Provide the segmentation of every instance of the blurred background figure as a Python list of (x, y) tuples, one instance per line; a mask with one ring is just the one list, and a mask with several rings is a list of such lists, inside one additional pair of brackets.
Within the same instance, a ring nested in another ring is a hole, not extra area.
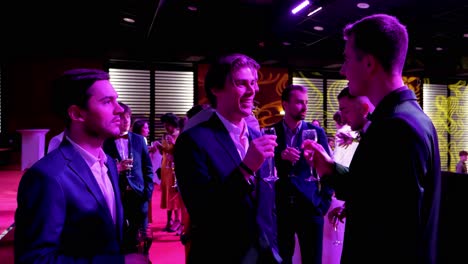
[[(358, 146), (360, 137), (366, 130), (370, 126), (370, 121), (366, 118), (374, 109), (373, 105), (366, 96), (354, 96), (349, 93), (349, 88), (345, 87), (338, 95), (337, 98), (339, 105), (339, 117), (336, 113), (335, 120), (341, 127), (348, 126), (350, 130), (357, 133), (357, 137), (353, 138), (351, 133), (344, 133), (340, 134), (340, 143), (343, 148), (354, 143)], [(343, 245), (344, 229), (346, 213), (344, 201), (336, 199), (333, 195), (332, 202), (328, 215), (328, 221), (325, 221), (324, 228), (324, 238), (323, 263), (332, 264), (339, 264)], [(355, 148), (348, 154), (351, 163)]]
[(313, 119), (315, 120), (311, 120), (313, 121), (311, 122), (314, 126), (319, 127), (321, 127), (320, 121), (317, 119)]
[(147, 137), (149, 136), (149, 131), (150, 133), (148, 121), (142, 119), (138, 119), (140, 120), (137, 120), (133, 123), (131, 131), (136, 134), (138, 134), (144, 137), (146, 143), (148, 146), (148, 141)]
[[(179, 119), (174, 113), (167, 113), (162, 115), (160, 119), (166, 131), (163, 135), (161, 143), (157, 142), (156, 145), (162, 154), (161, 171), (161, 196), (160, 207), (167, 210), (167, 218), (165, 227), (162, 231), (169, 232), (174, 232), (181, 228), (181, 216), (182, 200), (179, 192), (174, 170), (174, 145), (180, 132), (179, 127)], [(173, 215), (175, 219), (171, 219)]]
[[(161, 163), (162, 159), (162, 155), (154, 142), (148, 144), (149, 128), (148, 120), (140, 119), (134, 122), (132, 126), (132, 132), (139, 135), (143, 136), (147, 145), (153, 169), (153, 182), (159, 185), (160, 183), (160, 176), (158, 172), (160, 172)], [(150, 204), (150, 208), (149, 212), (151, 212), (151, 202)], [(151, 214), (149, 214), (150, 220), (151, 223)]]
[(130, 107), (122, 102), (118, 102), (124, 111), (120, 116), (120, 135), (116, 137), (105, 140), (103, 146), (104, 151), (115, 160), (117, 161), (117, 167), (120, 175), (119, 180), (119, 185), (121, 193), (125, 219), (127, 224), (124, 228), (124, 252), (137, 252), (137, 237), (139, 229), (147, 229), (149, 220), (148, 216), (149, 206), (152, 196), (154, 186), (153, 179), (153, 170), (146, 142), (144, 137), (136, 133), (130, 132), (131, 117), (132, 113)]
[(459, 161), (456, 166), (456, 171), (457, 173), (466, 174), (468, 173), (467, 171), (466, 162), (468, 158), (468, 152), (463, 150), (459, 152)]
[[(358, 136), (358, 133), (352, 130), (350, 126), (344, 122), (341, 112), (337, 111), (334, 115), (333, 118), (335, 122), (336, 129), (335, 138), (335, 144), (333, 153), (333, 157), (336, 162), (341, 164), (345, 166), (349, 166), (355, 151), (358, 145), (357, 141), (355, 140)], [(351, 139), (351, 142), (348, 140)]]

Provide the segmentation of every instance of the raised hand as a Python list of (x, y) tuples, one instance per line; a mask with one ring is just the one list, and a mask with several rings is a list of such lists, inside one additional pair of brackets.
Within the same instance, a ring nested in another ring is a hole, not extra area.
[(309, 165), (313, 167), (317, 170), (318, 174), (322, 176), (331, 174), (333, 172), (334, 162), (332, 158), (328, 154), (322, 146), (316, 142), (312, 140), (304, 140), (301, 147), (304, 151), (304, 156)]
[(262, 165), (267, 158), (274, 157), (274, 150), (277, 145), (276, 140), (276, 135), (264, 135), (251, 141), (247, 152), (245, 156), (243, 161), (248, 167), (254, 171), (257, 171)]
[(281, 154), (281, 158), (284, 160), (287, 160), (294, 164), (296, 162), (299, 160), (301, 152), (297, 149), (293, 147), (287, 147), (286, 150), (285, 148)]

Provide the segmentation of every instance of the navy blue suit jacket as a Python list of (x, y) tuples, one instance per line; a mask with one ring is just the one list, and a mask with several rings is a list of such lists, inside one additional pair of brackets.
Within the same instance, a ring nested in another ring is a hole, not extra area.
[[(331, 204), (331, 198), (334, 191), (328, 186), (323, 185), (320, 192), (316, 181), (306, 181), (304, 180), (310, 176), (310, 167), (305, 160), (302, 154), (299, 160), (293, 166), (291, 162), (281, 158), (281, 153), (287, 148), (287, 144), (282, 120), (274, 125), (277, 136), (277, 142), (278, 146), (275, 149), (275, 163), (279, 179), (276, 184), (278, 202), (288, 202), (287, 196), (293, 195), (295, 196), (299, 196), (310, 205), (309, 209), (312, 215), (320, 216), (324, 216), (327, 212)], [(330, 154), (329, 149), (327, 136), (323, 128), (315, 126), (309, 122), (302, 121), (302, 125), (300, 131), (298, 132), (297, 147), (300, 148), (302, 141), (301, 135), (304, 129), (315, 129), (317, 132), (318, 143), (322, 145), (329, 155)], [(297, 177), (287, 177), (291, 172)]]
[(117, 167), (109, 156), (107, 161), (108, 173), (115, 193), (116, 213), (116, 225), (113, 221), (104, 197), (96, 180), (86, 162), (69, 141), (65, 139), (60, 146), (37, 162), (23, 174), (19, 185), (17, 201), (18, 205), (15, 216), (15, 263), (124, 263), (124, 256), (120, 255), (122, 235), (123, 213), (118, 185)]
[[(151, 200), (154, 186), (153, 179), (153, 169), (147, 146), (143, 136), (130, 132), (128, 134), (129, 148), (132, 152), (133, 158), (133, 166), (130, 175), (127, 176), (128, 183), (136, 193), (140, 195), (143, 199), (147, 201)], [(115, 139), (109, 138), (104, 143), (103, 147), (105, 152), (115, 160), (121, 161), (122, 160), (115, 143)]]
[[(175, 172), (182, 197), (190, 216), (192, 227), (192, 242), (189, 257), (189, 263), (239, 263), (248, 254), (248, 250), (254, 243), (259, 243), (278, 256), (277, 249), (275, 206), (275, 196), (273, 183), (262, 180), (267, 176), (267, 161), (256, 174), (259, 178), (255, 188), (255, 197), (252, 196), (252, 188), (245, 179), (240, 167), (241, 159), (233, 142), (227, 130), (216, 113), (209, 120), (187, 130), (180, 134), (175, 144)], [(249, 128), (250, 137), (254, 139), (260, 136), (260, 132)]]

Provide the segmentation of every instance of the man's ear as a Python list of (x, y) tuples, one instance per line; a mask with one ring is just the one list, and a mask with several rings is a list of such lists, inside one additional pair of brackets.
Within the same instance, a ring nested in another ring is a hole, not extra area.
[(372, 73), (375, 72), (378, 66), (378, 62), (374, 56), (369, 54), (365, 55), (364, 57), (366, 68), (368, 73)]
[(71, 120), (78, 121), (83, 121), (84, 119), (83, 112), (81, 108), (76, 105), (73, 105), (68, 108), (68, 114), (71, 119)]

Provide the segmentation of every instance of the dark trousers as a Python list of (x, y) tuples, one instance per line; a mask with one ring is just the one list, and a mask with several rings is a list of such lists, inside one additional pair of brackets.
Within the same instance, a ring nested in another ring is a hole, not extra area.
[(124, 223), (124, 227), (123, 244), (124, 252), (130, 253), (131, 252), (137, 252), (137, 235), (139, 228), (148, 228), (148, 206), (149, 202), (144, 200), (143, 198), (132, 190), (127, 190), (122, 192), (122, 200), (124, 212), (124, 218), (126, 223)]
[(282, 264), (288, 264), (292, 263), (292, 258), (294, 253), (295, 241), (295, 232), (297, 234), (301, 251), (302, 264), (322, 264), (322, 253), (323, 225), (324, 217), (322, 216), (313, 215), (314, 210), (309, 207), (313, 206), (306, 201), (301, 201), (295, 196), (289, 196), (287, 197), (278, 197), (277, 210), (278, 238), (278, 243), (280, 255), (283, 260)]

